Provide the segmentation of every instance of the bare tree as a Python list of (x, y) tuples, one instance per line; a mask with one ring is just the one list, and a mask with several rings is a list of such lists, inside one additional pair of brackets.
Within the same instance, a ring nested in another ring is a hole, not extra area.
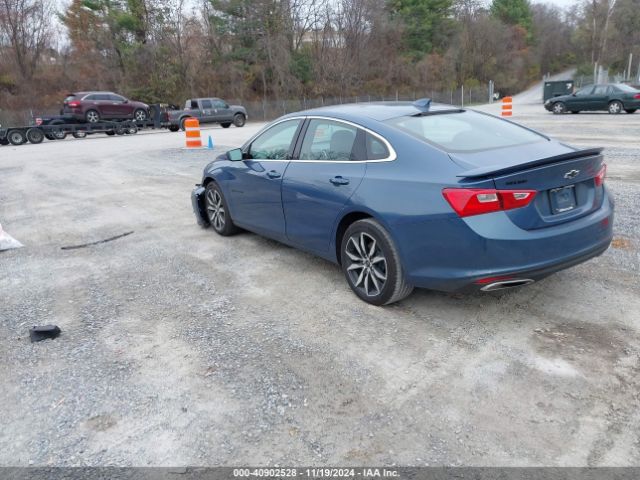
[(10, 48), (12, 58), (23, 80), (30, 80), (34, 75), (41, 59), (51, 39), (52, 33), (52, 25), (53, 5), (51, 0), (0, 0), (0, 44), (7, 44)]

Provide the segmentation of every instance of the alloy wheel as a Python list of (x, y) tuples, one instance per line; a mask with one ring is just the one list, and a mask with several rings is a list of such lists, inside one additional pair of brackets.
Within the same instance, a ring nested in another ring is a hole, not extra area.
[(97, 123), (99, 120), (99, 116), (97, 112), (93, 111), (89, 111), (86, 116), (87, 121), (90, 123)]
[(557, 114), (560, 114), (564, 112), (565, 110), (564, 104), (563, 104), (560, 102), (553, 104), (553, 112)]
[(619, 102), (615, 101), (609, 104), (609, 113), (613, 114), (617, 114), (621, 112), (622, 108), (621, 104)]
[(353, 285), (367, 296), (372, 297), (380, 295), (387, 281), (387, 275), (388, 271), (386, 258), (379, 244), (374, 237), (364, 232), (357, 232), (348, 239), (345, 249), (346, 256), (350, 259), (350, 264), (347, 268), (347, 273)]
[(141, 110), (137, 110), (139, 111), (136, 111), (135, 116), (136, 121), (141, 122), (145, 121), (147, 116), (145, 112)]
[(210, 223), (212, 224), (216, 231), (220, 231), (224, 228), (226, 220), (226, 214), (220, 193), (216, 190), (209, 190), (206, 195), (207, 201), (207, 211)]

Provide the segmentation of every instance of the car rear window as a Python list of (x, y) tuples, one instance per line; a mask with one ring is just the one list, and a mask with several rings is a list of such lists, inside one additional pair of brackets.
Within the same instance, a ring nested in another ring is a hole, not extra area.
[(64, 102), (68, 102), (73, 101), (76, 97), (76, 95), (68, 95), (64, 100)]
[(515, 124), (487, 115), (470, 111), (463, 111), (413, 116), (405, 116), (391, 119), (384, 122), (448, 152), (461, 152), (478, 151), (522, 145), (543, 140), (545, 137)]
[(639, 91), (637, 89), (625, 84), (616, 84), (615, 87), (618, 90), (628, 93), (635, 93)]

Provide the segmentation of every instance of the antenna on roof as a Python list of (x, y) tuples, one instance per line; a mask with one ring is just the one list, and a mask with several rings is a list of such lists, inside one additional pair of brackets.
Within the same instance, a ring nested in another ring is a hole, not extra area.
[(429, 98), (424, 98), (413, 101), (413, 105), (424, 112), (425, 112), (429, 111), (431, 103), (431, 99)]

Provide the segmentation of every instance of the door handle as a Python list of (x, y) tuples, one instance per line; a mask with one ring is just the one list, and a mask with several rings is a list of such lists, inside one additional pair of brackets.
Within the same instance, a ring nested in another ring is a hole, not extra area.
[(279, 178), (281, 177), (281, 173), (278, 172), (274, 170), (270, 170), (272, 171), (267, 172), (267, 176), (272, 179)]
[(337, 186), (342, 185), (347, 185), (349, 184), (349, 180), (346, 178), (341, 177), (343, 176), (337, 176), (331, 179), (330, 180), (330, 181), (332, 184)]

